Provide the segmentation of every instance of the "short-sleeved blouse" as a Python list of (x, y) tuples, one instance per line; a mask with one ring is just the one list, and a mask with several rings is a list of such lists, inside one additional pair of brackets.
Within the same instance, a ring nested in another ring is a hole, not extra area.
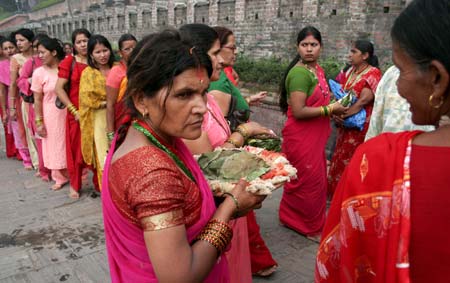
[(182, 173), (173, 160), (165, 153), (153, 146), (145, 146), (132, 151), (116, 160), (111, 164), (109, 176), (109, 189), (113, 201), (120, 213), (132, 223), (148, 231), (158, 230), (184, 224), (188, 227), (197, 222), (200, 216), (202, 200), (198, 186)]
[(239, 110), (250, 110), (249, 106), (242, 95), (238, 88), (228, 79), (224, 71), (222, 70), (220, 74), (220, 76), (219, 80), (210, 83), (210, 85), (208, 91), (210, 91), (217, 90), (231, 95), (235, 97), (237, 102), (236, 105), (236, 109)]
[(113, 67), (110, 71), (106, 80), (106, 86), (113, 87), (111, 88), (119, 89), (122, 81), (123, 79), (126, 75), (126, 67), (123, 62), (119, 62), (121, 63)]
[[(79, 85), (82, 71), (87, 67), (87, 64), (76, 62), (72, 71), (72, 75), (70, 81), (70, 91), (68, 94), (70, 99), (72, 103), (77, 108), (79, 108)], [(69, 80), (70, 70), (72, 66), (72, 62), (76, 58), (73, 56), (68, 56), (61, 61), (58, 67), (59, 68), (58, 77), (64, 79)]]
[(302, 66), (295, 66), (289, 71), (285, 81), (285, 85), (287, 92), (287, 97), (289, 98), (292, 92), (299, 91), (305, 93), (308, 97), (312, 95), (318, 83), (316, 76), (309, 70)]

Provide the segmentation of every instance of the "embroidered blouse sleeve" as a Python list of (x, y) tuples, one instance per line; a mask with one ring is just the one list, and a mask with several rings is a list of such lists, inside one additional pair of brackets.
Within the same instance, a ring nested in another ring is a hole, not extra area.
[(140, 158), (133, 164), (141, 164), (137, 172), (144, 172), (130, 181), (128, 188), (127, 201), (131, 209), (135, 212), (137, 217), (140, 221), (143, 229), (147, 231), (153, 231), (185, 224), (184, 221), (183, 208), (185, 201), (186, 190), (181, 179), (181, 173), (171, 159), (163, 153), (156, 149), (149, 147), (140, 152)]

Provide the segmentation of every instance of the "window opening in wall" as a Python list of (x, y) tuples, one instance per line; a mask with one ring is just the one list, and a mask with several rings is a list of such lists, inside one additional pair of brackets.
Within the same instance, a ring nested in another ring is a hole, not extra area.
[(257, 21), (258, 17), (258, 13), (255, 14), (255, 18)]
[(205, 19), (206, 18), (202, 17), (202, 23), (205, 23)]
[(331, 15), (336, 15), (337, 13), (336, 9), (332, 9)]
[(166, 24), (166, 22), (164, 21), (162, 21), (162, 25), (165, 26)]
[(384, 6), (383, 11), (385, 13), (389, 13), (390, 7), (388, 6)]
[(291, 16), (289, 17), (293, 17), (293, 11), (290, 11), (289, 15)]
[(227, 21), (229, 21), (229, 17), (227, 15), (225, 19)]

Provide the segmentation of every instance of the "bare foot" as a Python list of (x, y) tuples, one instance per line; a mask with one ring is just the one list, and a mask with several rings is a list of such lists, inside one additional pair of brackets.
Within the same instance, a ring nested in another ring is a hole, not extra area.
[(69, 192), (69, 197), (73, 199), (79, 199), (80, 196), (79, 192), (75, 191), (71, 186)]
[(253, 274), (253, 275), (263, 277), (267, 277), (271, 275), (276, 271), (278, 266), (276, 265), (269, 267), (261, 270)]
[(47, 175), (41, 177), (42, 181), (46, 182), (50, 182), (50, 177)]
[(33, 170), (33, 167), (31, 166), (25, 166), (25, 170), (29, 171)]
[(40, 177), (41, 177), (40, 173), (41, 172), (37, 171), (34, 176), (39, 178)]

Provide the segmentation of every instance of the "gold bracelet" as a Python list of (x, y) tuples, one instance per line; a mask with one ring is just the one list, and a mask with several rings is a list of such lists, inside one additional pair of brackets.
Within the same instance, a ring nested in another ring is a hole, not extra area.
[(244, 141), (248, 139), (249, 135), (247, 128), (246, 129), (245, 125), (242, 124), (240, 125), (236, 128), (236, 132), (240, 134), (241, 134), (244, 139)]
[(323, 106), (321, 106), (320, 109), (320, 116), (325, 116), (325, 114)]
[(43, 125), (43, 120), (41, 119), (39, 120), (35, 120), (35, 125), (38, 127)]
[(245, 102), (246, 100), (247, 104), (250, 104), (251, 102), (251, 98), (249, 97), (245, 97)]
[(227, 143), (232, 144), (234, 147), (239, 148), (241, 147), (239, 146), (237, 141), (236, 141), (230, 136), (226, 142)]
[(328, 110), (329, 114), (328, 116), (331, 116), (333, 112), (333, 107), (330, 105), (327, 106), (327, 107), (329, 111)]
[(227, 195), (230, 196), (234, 203), (236, 207), (236, 211), (237, 213), (240, 209), (239, 203), (237, 198), (231, 193), (230, 192), (227, 192), (223, 193), (223, 195)]

